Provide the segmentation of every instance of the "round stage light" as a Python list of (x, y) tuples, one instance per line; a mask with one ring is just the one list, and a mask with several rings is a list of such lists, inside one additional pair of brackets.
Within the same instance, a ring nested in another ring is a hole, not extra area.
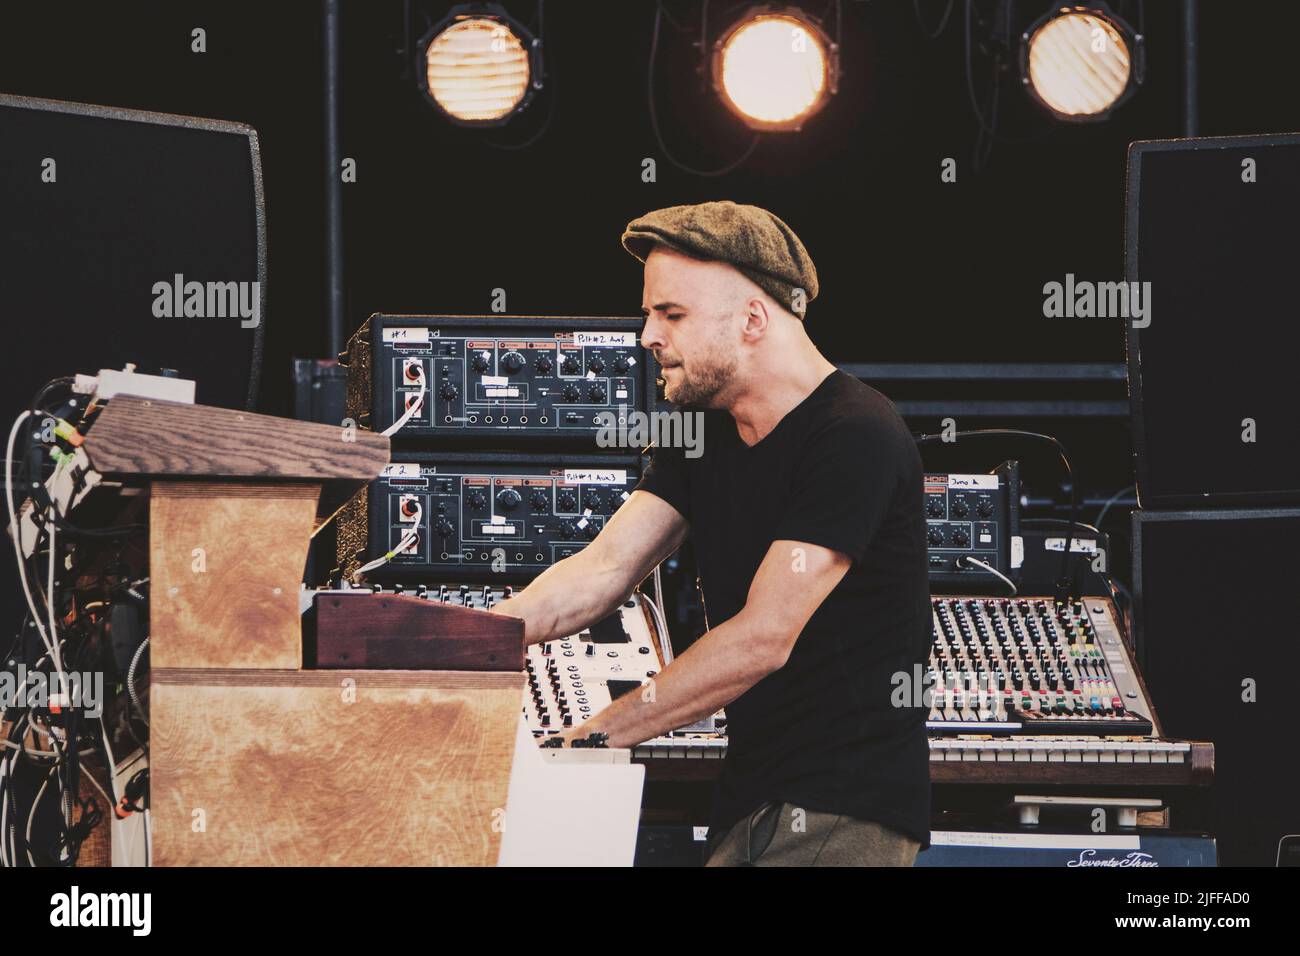
[(1088, 121), (1104, 119), (1132, 93), (1142, 80), (1142, 39), (1105, 6), (1063, 6), (1049, 12), (1022, 35), (1021, 58), (1022, 79), (1033, 97), (1058, 118), (1071, 121)]
[(534, 92), (534, 72), (533, 53), (536, 42), (523, 27), (503, 12), (483, 15), (481, 4), (470, 8), (456, 8), (427, 34), (420, 44), (422, 54), (419, 66), (422, 89), (428, 99), (453, 122), (468, 126), (498, 126), (525, 107)]
[(822, 109), (835, 90), (838, 74), (838, 50), (813, 19), (792, 8), (773, 13), (771, 6), (749, 9), (715, 43), (712, 56), (713, 84), (727, 106), (751, 128), (762, 130), (798, 130), (806, 119)]

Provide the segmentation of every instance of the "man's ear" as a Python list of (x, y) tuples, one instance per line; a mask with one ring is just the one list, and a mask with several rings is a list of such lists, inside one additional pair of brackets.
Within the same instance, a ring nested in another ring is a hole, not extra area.
[(745, 304), (746, 323), (743, 331), (748, 337), (766, 333), (773, 314), (770, 306), (763, 299), (761, 295), (756, 294), (748, 298)]

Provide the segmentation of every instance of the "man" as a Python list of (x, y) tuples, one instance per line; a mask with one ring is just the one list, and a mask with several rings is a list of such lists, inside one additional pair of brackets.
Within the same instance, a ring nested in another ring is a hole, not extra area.
[(833, 366), (812, 344), (802, 323), (806, 306), (818, 293), (816, 269), (801, 242), (782, 220), (758, 207), (713, 202), (657, 210), (629, 224), (621, 242), (644, 266), (642, 343), (660, 361), (668, 401), (704, 413), (702, 453), (692, 459), (679, 448), (658, 447), (639, 485), (588, 548), (548, 569), (518, 596), (493, 610), (523, 618), (527, 643), (573, 634), (612, 612), (654, 567), (693, 534), (708, 631), (654, 679), (653, 694), (626, 694), (569, 734), (606, 733), (611, 747), (629, 747), (727, 708), (729, 750), (718, 785), (708, 841), (709, 865), (911, 865), (920, 846), (928, 845), (929, 775), (923, 708), (892, 705), (900, 679), (911, 683), (927, 658), (931, 632), (921, 464), (910, 433), (887, 398)]

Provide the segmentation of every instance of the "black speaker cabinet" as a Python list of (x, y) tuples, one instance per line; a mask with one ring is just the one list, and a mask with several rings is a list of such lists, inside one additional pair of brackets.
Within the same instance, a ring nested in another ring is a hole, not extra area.
[(1126, 273), (1129, 283), (1141, 282), (1148, 313), (1125, 323), (1139, 503), (1144, 508), (1300, 505), (1300, 415), (1295, 414), (1293, 341), (1295, 320), (1296, 222), (1300, 220), (1300, 134), (1186, 139), (1132, 143), (1129, 151), (1126, 205)]
[(1207, 794), (1205, 827), (1218, 838), (1219, 860), (1224, 865), (1275, 865), (1285, 836), (1300, 833), (1300, 715), (1296, 707), (1296, 684), (1300, 666), (1300, 641), (1294, 608), (1297, 565), (1295, 542), (1300, 541), (1300, 509), (1259, 509), (1231, 511), (1169, 512), (1133, 512), (1133, 562), (1139, 663), (1167, 735), (1213, 741), (1216, 753), (1215, 781)]
[(258, 137), (253, 128), (238, 123), (0, 95), (0, 310), (11, 360), (0, 385), (0, 406), (10, 421), (45, 382), (57, 376), (134, 364), (144, 373), (168, 367), (197, 382), (196, 402), (234, 408), (254, 407), (266, 317), (266, 234)]

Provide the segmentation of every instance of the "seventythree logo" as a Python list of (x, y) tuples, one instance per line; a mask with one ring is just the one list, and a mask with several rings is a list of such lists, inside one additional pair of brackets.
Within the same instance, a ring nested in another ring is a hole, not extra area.
[(258, 281), (202, 282), (185, 280), (182, 274), (176, 273), (172, 282), (162, 281), (154, 283), (151, 290), (154, 295), (152, 314), (158, 318), (215, 318), (238, 317), (242, 328), (256, 328), (260, 322), (260, 289)]
[(151, 930), (151, 894), (147, 892), (125, 893), (81, 893), (78, 886), (73, 885), (69, 893), (56, 893), (51, 898), (50, 924), (55, 927), (131, 927), (135, 936), (148, 936)]

